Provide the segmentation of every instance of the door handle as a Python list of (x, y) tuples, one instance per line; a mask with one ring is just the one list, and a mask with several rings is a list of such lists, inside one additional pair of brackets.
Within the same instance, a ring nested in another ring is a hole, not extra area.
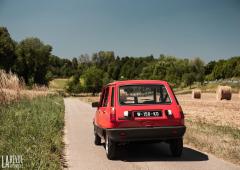
[(104, 109), (103, 113), (105, 114), (106, 112)]

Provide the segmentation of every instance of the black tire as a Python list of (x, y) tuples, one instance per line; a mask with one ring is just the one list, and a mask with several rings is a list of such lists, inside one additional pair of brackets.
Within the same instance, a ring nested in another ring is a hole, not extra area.
[(108, 137), (106, 134), (105, 144), (105, 148), (107, 157), (109, 160), (114, 160), (116, 157), (116, 143), (114, 142), (109, 138)]
[(170, 151), (171, 149), (172, 156), (177, 157), (181, 157), (183, 148), (183, 140), (181, 137), (180, 139), (176, 139), (171, 141), (170, 144)]
[(96, 133), (94, 134), (95, 136), (94, 144), (97, 145), (101, 145), (101, 139)]

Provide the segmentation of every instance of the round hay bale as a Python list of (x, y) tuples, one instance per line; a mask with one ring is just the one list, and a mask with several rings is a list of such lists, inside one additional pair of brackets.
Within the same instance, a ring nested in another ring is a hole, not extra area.
[(231, 100), (232, 94), (232, 90), (230, 86), (218, 86), (216, 93), (216, 96), (217, 100), (221, 100), (226, 99), (227, 100)]
[(201, 90), (197, 89), (193, 90), (192, 91), (192, 98), (195, 99), (201, 99)]

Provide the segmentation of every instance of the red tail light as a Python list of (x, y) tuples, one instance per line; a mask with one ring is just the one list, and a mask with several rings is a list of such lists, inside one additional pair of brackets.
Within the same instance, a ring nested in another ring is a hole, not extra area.
[(184, 119), (185, 117), (183, 112), (181, 106), (179, 106), (180, 112), (180, 116), (181, 120), (179, 121), (181, 121), (181, 125), (184, 125), (185, 121), (184, 123)]
[(116, 122), (116, 113), (115, 108), (111, 108), (110, 117), (110, 121), (112, 122)]

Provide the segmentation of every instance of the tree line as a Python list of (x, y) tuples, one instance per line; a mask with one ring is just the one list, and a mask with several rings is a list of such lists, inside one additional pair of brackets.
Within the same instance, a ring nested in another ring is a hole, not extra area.
[(212, 61), (206, 64), (199, 58), (187, 59), (188, 58), (183, 59), (177, 58), (173, 56), (168, 56), (161, 54), (158, 58), (151, 56), (153, 55), (142, 57), (123, 57), (115, 56), (113, 51), (101, 51), (97, 53), (94, 53), (91, 57), (88, 55), (81, 55), (77, 60), (78, 65), (74, 75), (70, 79), (67, 86), (67, 91), (76, 93), (81, 92), (92, 92), (94, 93), (99, 91), (103, 85), (116, 80), (143, 79), (150, 79), (165, 80), (171, 83), (175, 84), (176, 87), (180, 87), (191, 86), (195, 82), (203, 83), (205, 81), (209, 81), (218, 79), (222, 79), (236, 77), (240, 78), (240, 56), (231, 58), (226, 60)]
[(75, 74), (73, 69), (73, 62), (71, 60), (62, 58), (52, 55), (51, 50), (52, 52), (52, 45), (44, 44), (39, 38), (33, 37), (26, 38), (22, 41), (18, 42), (12, 39), (6, 27), (0, 27), (0, 69), (4, 69), (8, 72), (10, 71), (15, 73), (24, 80), (25, 83), (30, 86), (34, 84), (47, 85), (50, 80), (57, 77), (69, 77)]
[(182, 59), (172, 56), (168, 56), (161, 54), (158, 58), (152, 55), (141, 57), (123, 57), (115, 56), (114, 51), (101, 51), (91, 55), (83, 54), (72, 59), (61, 58), (52, 54), (52, 46), (44, 43), (39, 39), (34, 37), (26, 38), (19, 42), (13, 41), (6, 27), (0, 27), (0, 69), (13, 72), (19, 75), (24, 80), (27, 85), (38, 84), (43, 84), (47, 85), (49, 81), (55, 78), (69, 78), (69, 79), (66, 89), (70, 92), (98, 92), (104, 84), (117, 80), (140, 79), (158, 79), (167, 81), (173, 83), (177, 86), (188, 86), (196, 82), (202, 83), (206, 80), (212, 80), (236, 77), (240, 77), (240, 56), (230, 58), (226, 60), (212, 61), (206, 64), (199, 58), (187, 59), (188, 58)]

